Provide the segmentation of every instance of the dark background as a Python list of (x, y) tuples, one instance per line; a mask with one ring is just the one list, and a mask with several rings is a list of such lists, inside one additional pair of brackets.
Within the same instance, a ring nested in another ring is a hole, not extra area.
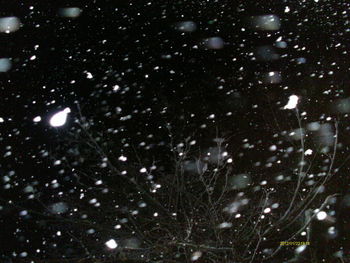
[[(321, 1), (178, 1), (88, 1), (82, 4), (72, 1), (4, 1), (1, 5), (0, 17), (15, 16), (21, 19), (22, 26), (17, 32), (0, 35), (0, 57), (10, 57), (13, 63), (11, 70), (0, 74), (0, 116), (5, 120), (0, 125), (1, 160), (0, 177), (11, 175), (11, 182), (4, 182), (1, 191), (0, 229), (1, 254), (7, 257), (26, 251), (30, 257), (49, 257), (56, 250), (51, 244), (63, 242), (54, 236), (57, 230), (47, 222), (43, 228), (37, 223), (46, 220), (32, 212), (28, 217), (19, 216), (19, 212), (28, 208), (39, 212), (43, 209), (38, 201), (30, 200), (22, 188), (35, 182), (42, 203), (49, 204), (60, 200), (59, 192), (66, 194), (77, 185), (70, 177), (68, 168), (60, 174), (61, 167), (53, 167), (52, 160), (70, 145), (66, 141), (68, 128), (74, 125), (74, 119), (78, 117), (78, 101), (84, 116), (102, 129), (119, 129), (115, 151), (127, 152), (116, 148), (129, 141), (150, 163), (154, 158), (160, 163), (164, 162), (161, 145), (169, 142), (167, 126), (171, 126), (177, 140), (194, 133), (202, 148), (209, 147), (217, 132), (229, 140), (231, 153), (243, 152), (239, 148), (246, 137), (251, 142), (262, 140), (253, 151), (243, 153), (245, 157), (237, 163), (237, 171), (244, 172), (256, 169), (262, 179), (291, 168), (292, 159), (268, 170), (252, 167), (256, 161), (265, 162), (269, 154), (265, 152), (273, 142), (275, 133), (298, 128), (295, 112), (281, 110), (293, 93), (301, 97), (300, 112), (307, 111), (307, 122), (320, 121), (325, 123), (324, 117), (331, 116), (339, 120), (339, 139), (343, 146), (337, 158), (338, 167), (346, 161), (349, 143), (347, 117), (332, 110), (336, 100), (349, 97), (349, 41), (348, 20), (349, 4), (345, 1)], [(246, 20), (252, 15), (276, 14), (281, 20), (281, 29), (277, 31), (256, 31), (249, 29)], [(277, 49), (281, 59), (271, 61), (252, 60), (250, 53), (260, 46), (273, 45), (279, 36), (288, 44), (287, 49)], [(346, 164), (327, 187), (327, 193), (346, 192), (348, 183), (346, 174), (348, 168)], [(69, 106), (72, 111), (65, 127), (55, 129), (47, 125), (50, 115)], [(270, 85), (259, 82), (261, 72), (281, 71), (282, 83)], [(220, 36), (225, 42), (223, 49), (215, 50), (203, 48), (200, 44), (205, 38)], [(83, 13), (74, 20), (57, 15), (60, 7), (80, 7)], [(190, 33), (180, 33), (175, 24), (182, 21), (196, 22), (197, 30)], [(131, 119), (123, 121), (115, 117), (117, 107), (122, 107), (122, 116), (132, 115)], [(49, 186), (55, 178), (61, 185), (54, 189)], [(120, 92), (111, 92), (113, 85), (120, 85)], [(150, 146), (149, 150), (138, 146), (144, 141)], [(42, 116), (42, 122), (32, 122), (35, 116)], [(307, 63), (297, 64), (297, 58), (305, 58)], [(88, 80), (86, 72), (90, 72), (94, 77)], [(286, 6), (290, 7), (291, 12), (284, 12)], [(36, 60), (28, 60), (35, 54)], [(112, 118), (105, 117), (110, 111)], [(215, 119), (208, 117), (215, 113)], [(4, 157), (9, 150), (12, 154)], [(152, 139), (146, 137), (153, 133)], [(42, 155), (47, 151), (48, 157)]]

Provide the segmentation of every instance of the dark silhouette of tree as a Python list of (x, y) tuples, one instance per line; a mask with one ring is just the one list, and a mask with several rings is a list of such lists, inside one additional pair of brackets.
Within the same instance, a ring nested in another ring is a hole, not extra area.
[[(220, 137), (217, 128), (210, 144), (195, 141), (196, 134), (185, 136), (169, 124), (164, 125), (168, 135), (160, 143), (162, 149), (143, 151), (119, 138), (101, 130), (100, 126), (80, 115), (61, 145), (53, 151), (52, 162), (62, 160), (64, 168), (70, 170), (75, 181), (72, 190), (62, 195), (60, 201), (52, 205), (38, 200), (43, 208), (41, 214), (46, 215), (45, 228), (62, 229), (75, 245), (73, 255), (84, 253), (87, 259), (127, 261), (162, 262), (194, 261), (207, 262), (260, 262), (278, 260), (294, 262), (317, 262), (337, 260), (343, 257), (335, 231), (343, 232), (346, 227), (345, 218), (338, 220), (338, 214), (333, 215), (338, 194), (326, 194), (323, 190), (333, 176), (337, 149), (338, 125), (336, 121), (332, 134), (326, 138), (328, 146), (319, 141), (320, 156), (309, 159), (305, 144), (309, 144), (308, 133), (303, 127), (302, 117), (296, 109), (298, 124), (296, 139), (284, 141), (282, 153), (290, 165), (290, 170), (277, 172), (274, 177), (264, 178), (264, 174), (279, 158), (267, 158), (265, 164), (257, 162), (253, 165), (246, 165), (245, 152), (251, 146), (243, 139), (238, 151), (233, 151), (231, 145), (236, 139)], [(309, 241), (311, 245), (295, 247), (279, 245), (283, 241)], [(109, 240), (114, 240), (118, 246), (112, 249), (104, 244)], [(269, 152), (275, 152), (274, 137), (271, 135)], [(119, 146), (124, 148), (122, 155), (114, 154)], [(324, 168), (314, 165), (322, 160), (327, 164)], [(263, 153), (255, 158), (262, 160)]]

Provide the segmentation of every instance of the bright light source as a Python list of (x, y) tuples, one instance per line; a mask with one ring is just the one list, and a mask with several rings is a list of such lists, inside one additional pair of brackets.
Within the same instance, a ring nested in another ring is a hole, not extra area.
[(70, 108), (66, 108), (62, 111), (60, 111), (53, 115), (50, 120), (50, 125), (54, 127), (58, 127), (63, 126), (66, 122), (68, 113), (72, 112), (71, 111)]
[(287, 105), (284, 106), (284, 109), (292, 109), (296, 108), (296, 107), (298, 103), (299, 97), (295, 95), (291, 95), (289, 98), (289, 100), (287, 104)]
[(111, 249), (114, 249), (118, 247), (118, 245), (114, 239), (111, 239), (105, 243), (106, 246)]

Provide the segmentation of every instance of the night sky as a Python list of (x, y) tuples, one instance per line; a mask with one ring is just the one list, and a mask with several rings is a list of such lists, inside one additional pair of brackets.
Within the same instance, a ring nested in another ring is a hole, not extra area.
[[(130, 212), (140, 223), (140, 232), (146, 233), (144, 219), (153, 218), (152, 225), (162, 213), (158, 205), (142, 208), (148, 197), (138, 188), (133, 187), (133, 180), (159, 198), (166, 209), (179, 214), (178, 223), (186, 208), (165, 204), (176, 167), (173, 157), (189, 145), (186, 158), (181, 159), (186, 176), (195, 177), (194, 160), (211, 170), (213, 165), (227, 165), (231, 171), (233, 186), (227, 200), (233, 200), (239, 191), (245, 192), (251, 209), (259, 208), (260, 193), (272, 192), (268, 205), (279, 204), (271, 213), (263, 210), (271, 224), (287, 210), (291, 197), (284, 194), (297, 186), (296, 174), (304, 177), (297, 199), (302, 201), (311, 188), (329, 176), (308, 208), (317, 209), (329, 195), (339, 194), (333, 206), (328, 206), (326, 212), (337, 220), (338, 233), (334, 239), (345, 255), (350, 252), (345, 232), (350, 232), (346, 219), (338, 219), (350, 202), (347, 198), (349, 145), (350, 79), (349, 74), (350, 4), (346, 1), (307, 0), (285, 1), (106, 1), (80, 3), (73, 1), (2, 1), (0, 13), (0, 139), (1, 148), (0, 177), (0, 262), (29, 262), (41, 259), (108, 257), (112, 254), (105, 242), (128, 236), (128, 241), (138, 248), (145, 246), (134, 226), (116, 227)], [(291, 235), (286, 229), (259, 248), (257, 258), (270, 254), (265, 251)], [(53, 125), (52, 116), (66, 109), (67, 119), (60, 125)], [(284, 260), (293, 258), (292, 249), (279, 257)], [(223, 141), (223, 152), (215, 157), (219, 141)], [(197, 261), (193, 255), (181, 262)], [(204, 251), (197, 262), (206, 262)], [(249, 179), (249, 184), (242, 180), (242, 173)], [(199, 235), (191, 241), (201, 243)], [(296, 105), (292, 105), (293, 96), (298, 100)], [(193, 185), (193, 194), (199, 196)], [(304, 241), (304, 235), (295, 241)], [(245, 209), (240, 216), (245, 218)]]

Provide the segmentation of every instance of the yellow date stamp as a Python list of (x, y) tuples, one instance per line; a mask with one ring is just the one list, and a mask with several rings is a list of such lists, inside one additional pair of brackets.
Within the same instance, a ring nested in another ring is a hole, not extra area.
[(295, 241), (291, 242), (285, 241), (281, 241), (280, 244), (280, 246), (295, 246), (306, 245), (310, 245), (310, 242), (307, 241), (303, 242), (299, 242)]

